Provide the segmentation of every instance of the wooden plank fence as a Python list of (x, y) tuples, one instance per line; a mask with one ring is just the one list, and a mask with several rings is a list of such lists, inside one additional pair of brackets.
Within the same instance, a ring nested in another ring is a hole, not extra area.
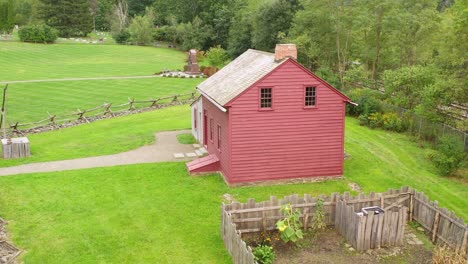
[[(360, 194), (353, 197), (348, 191), (343, 194), (334, 193), (330, 196), (321, 195), (315, 198), (306, 193), (302, 198), (297, 194), (286, 196), (282, 200), (272, 195), (268, 201), (257, 202), (253, 199), (249, 199), (247, 203), (234, 202), (223, 206), (223, 212), (229, 214), (231, 220), (240, 234), (252, 232), (257, 232), (276, 229), (275, 223), (284, 217), (280, 210), (282, 205), (291, 203), (293, 208), (301, 209), (301, 218), (304, 228), (310, 227), (312, 217), (315, 212), (315, 207), (318, 199), (322, 199), (324, 203), (325, 223), (330, 226), (336, 226), (336, 206), (338, 202), (344, 201), (354, 212), (358, 212), (364, 207), (379, 206), (386, 211), (392, 211), (392, 220), (394, 211), (405, 211), (404, 215), (405, 221), (417, 221), (424, 227), (431, 236), (433, 242), (446, 244), (455, 249), (468, 252), (468, 227), (461, 218), (456, 217), (455, 213), (443, 208), (439, 208), (437, 202), (430, 201), (428, 197), (412, 188), (405, 186), (398, 190), (391, 189), (383, 193)], [(381, 241), (381, 246), (394, 242)], [(382, 231), (381, 237), (388, 237), (386, 232)], [(397, 219), (389, 221), (401, 221)]]
[(247, 246), (246, 242), (242, 240), (240, 232), (236, 229), (236, 225), (232, 221), (232, 216), (227, 211), (223, 210), (222, 215), (222, 234), (225, 245), (227, 249), (231, 255), (234, 263), (239, 264), (255, 264), (256, 262), (250, 246)]
[(358, 251), (366, 251), (366, 250), (392, 246), (401, 246), (404, 242), (404, 232), (406, 224), (408, 208), (403, 206), (399, 208), (394, 207), (380, 214), (374, 214), (373, 210), (366, 215), (360, 215), (356, 214), (361, 210), (356, 211), (353, 206), (347, 205), (346, 201), (337, 201), (336, 210), (335, 227), (340, 234), (344, 236), (347, 241)]
[(24, 135), (34, 133), (42, 132), (68, 126), (77, 125), (83, 123), (88, 123), (97, 120), (134, 113), (138, 111), (142, 111), (162, 108), (175, 105), (179, 105), (192, 102), (196, 98), (196, 93), (192, 93), (171, 95), (171, 96), (156, 98), (157, 99), (152, 98), (148, 100), (136, 100), (133, 98), (128, 98), (127, 102), (122, 104), (116, 105), (108, 103), (88, 109), (82, 110), (78, 108), (75, 113), (59, 116), (48, 113), (48, 117), (42, 119), (34, 122), (22, 123), (18, 121), (10, 124), (9, 127), (9, 135)]

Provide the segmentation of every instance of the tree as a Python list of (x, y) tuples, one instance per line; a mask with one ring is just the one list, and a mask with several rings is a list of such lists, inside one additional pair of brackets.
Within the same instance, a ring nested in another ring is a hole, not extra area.
[(228, 62), (229, 60), (229, 56), (227, 52), (219, 45), (218, 46), (210, 48), (207, 53), (206, 55), (206, 59), (211, 66), (216, 66), (214, 67), (220, 68), (224, 67)]
[(6, 1), (0, 1), (0, 31), (6, 32), (7, 33), (11, 33), (14, 27), (15, 23), (15, 17), (16, 15), (14, 2), (13, 0), (10, 0)]
[(113, 8), (111, 26), (111, 30), (113, 34), (117, 34), (123, 32), (126, 27), (127, 27), (129, 21), (128, 16), (128, 4), (126, 0), (117, 0)]
[(274, 49), (275, 45), (281, 41), (281, 37), (287, 35), (296, 10), (294, 8), (288, 0), (276, 0), (269, 2), (265, 2), (254, 16), (253, 21), (252, 44), (256, 49), (267, 51)]
[(147, 8), (144, 16), (136, 16), (132, 21), (128, 29), (131, 36), (132, 41), (138, 44), (142, 44), (149, 45), (153, 41), (154, 23), (156, 16), (155, 12), (153, 8)]
[(93, 21), (90, 10), (90, 4), (89, 0), (40, 0), (42, 4), (39, 11), (42, 18), (46, 24), (58, 30), (60, 36), (64, 37), (77, 36), (85, 36), (93, 30)]

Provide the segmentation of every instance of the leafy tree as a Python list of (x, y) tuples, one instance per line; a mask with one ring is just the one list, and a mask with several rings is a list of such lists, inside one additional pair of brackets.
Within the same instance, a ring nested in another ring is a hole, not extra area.
[(40, 0), (42, 4), (39, 11), (46, 24), (58, 30), (60, 36), (64, 37), (77, 36), (85, 36), (93, 30), (93, 22), (90, 10), (90, 4), (89, 0)]
[(113, 7), (111, 25), (111, 31), (113, 35), (118, 34), (122, 32), (126, 29), (127, 26), (129, 21), (128, 12), (128, 4), (126, 0), (116, 0), (116, 1)]
[(177, 37), (178, 41), (181, 45), (183, 50), (196, 49), (206, 50), (208, 47), (206, 46), (210, 41), (212, 37), (213, 31), (211, 27), (204, 24), (200, 18), (196, 17), (192, 22), (182, 23), (177, 26)]
[(210, 48), (207, 53), (206, 55), (206, 59), (211, 66), (216, 66), (214, 67), (220, 68), (224, 67), (228, 62), (229, 58), (228, 53), (222, 47), (218, 45), (218, 46)]
[(143, 44), (147, 45), (151, 44), (153, 39), (154, 25), (154, 21), (156, 16), (155, 12), (153, 8), (147, 8), (144, 16), (136, 16), (132, 21), (128, 29), (131, 36), (131, 40), (139, 44)]
[(229, 31), (227, 43), (228, 51), (229, 55), (233, 58), (238, 56), (244, 52), (252, 46), (251, 40), (252, 24), (252, 18), (253, 16), (245, 6), (244, 6), (239, 9), (236, 15), (232, 18), (231, 25)]
[(393, 70), (387, 70), (384, 75), (385, 92), (389, 101), (398, 106), (408, 109), (414, 109), (417, 105), (421, 103), (425, 89), (434, 84), (436, 76), (436, 73), (434, 67), (428, 66), (426, 67), (417, 65), (415, 66), (408, 66)]
[(282, 38), (288, 33), (295, 11), (294, 6), (289, 1), (283, 0), (277, 0), (265, 2), (254, 16), (253, 21), (252, 44), (257, 49), (268, 51), (274, 49), (275, 45), (281, 42)]
[(9, 0), (5, 1), (0, 1), (0, 31), (2, 31), (7, 33), (11, 33), (14, 27), (15, 23), (15, 16), (16, 14), (14, 2), (13, 0)]

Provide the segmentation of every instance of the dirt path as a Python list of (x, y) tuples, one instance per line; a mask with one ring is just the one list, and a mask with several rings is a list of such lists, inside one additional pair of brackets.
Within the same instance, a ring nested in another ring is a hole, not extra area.
[(160, 78), (160, 76), (158, 75), (152, 75), (148, 76), (129, 76), (99, 77), (77, 78), (70, 78), (54, 79), (32, 80), (28, 80), (6, 81), (0, 81), (0, 84), (5, 84), (24, 83), (29, 83), (50, 82), (54, 82), (73, 81), (77, 81), (98, 80), (110, 80), (131, 79), (141, 79), (156, 78)]
[(18, 174), (60, 171), (100, 167), (108, 167), (112, 166), (159, 162), (190, 160), (194, 158), (175, 158), (174, 153), (193, 153), (196, 149), (191, 145), (180, 144), (176, 137), (179, 134), (190, 133), (190, 130), (181, 130), (179, 131), (171, 131), (161, 132), (156, 134), (156, 143), (151, 145), (141, 147), (137, 149), (117, 154), (84, 158), (69, 160), (45, 162), (28, 164), (12, 167), (0, 168), (0, 176), (5, 176)]

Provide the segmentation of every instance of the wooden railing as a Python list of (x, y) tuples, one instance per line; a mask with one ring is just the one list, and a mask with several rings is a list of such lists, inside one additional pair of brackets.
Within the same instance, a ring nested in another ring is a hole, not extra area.
[(186, 94), (179, 94), (147, 100), (136, 100), (130, 97), (126, 103), (115, 105), (108, 103), (88, 109), (82, 110), (78, 109), (74, 113), (60, 116), (48, 113), (48, 117), (42, 119), (37, 121), (27, 123), (15, 122), (9, 125), (9, 135), (23, 135), (42, 132), (76, 125), (84, 123), (89, 123), (97, 120), (130, 114), (148, 110), (157, 109), (179, 104), (183, 104), (191, 102), (195, 99), (196, 93), (188, 93)]

